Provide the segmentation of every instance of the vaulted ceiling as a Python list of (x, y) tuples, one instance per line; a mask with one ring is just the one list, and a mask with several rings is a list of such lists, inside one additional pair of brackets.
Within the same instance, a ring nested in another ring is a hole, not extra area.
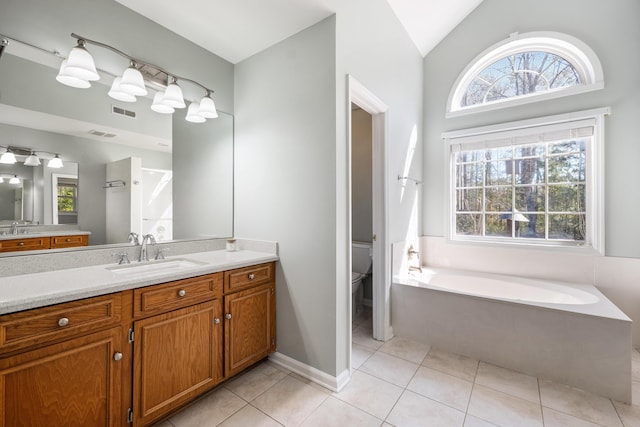
[[(225, 59), (232, 63), (236, 63), (332, 15), (342, 0), (183, 0), (163, 3), (160, 7), (157, 0), (115, 0), (120, 3)], [(386, 0), (423, 56), (439, 43), (449, 32), (480, 4), (482, 0)]]

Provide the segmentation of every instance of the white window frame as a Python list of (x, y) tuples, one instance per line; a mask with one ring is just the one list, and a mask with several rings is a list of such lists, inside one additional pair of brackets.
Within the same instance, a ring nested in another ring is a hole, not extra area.
[[(474, 58), (460, 74), (451, 89), (447, 103), (446, 118), (454, 117), (546, 100), (602, 89), (604, 85), (604, 80), (602, 66), (595, 52), (586, 44), (573, 36), (556, 32), (531, 32), (522, 34), (512, 33), (509, 38), (493, 45)], [(515, 97), (462, 107), (460, 103), (469, 86), (478, 73), (498, 60), (510, 55), (528, 51), (541, 51), (553, 53), (569, 61), (579, 74), (582, 82), (580, 85), (566, 87)]]
[[(448, 165), (445, 182), (446, 205), (445, 210), (445, 224), (447, 224), (447, 241), (451, 243), (463, 243), (517, 247), (542, 248), (605, 255), (604, 224), (604, 116), (610, 114), (610, 107), (595, 109), (487, 126), (446, 132), (441, 135), (447, 146), (445, 153), (445, 165)], [(490, 237), (457, 235), (455, 213), (456, 166), (453, 151), (460, 145), (476, 143), (484, 139), (498, 139), (535, 133), (537, 128), (550, 127), (557, 125), (565, 129), (586, 122), (593, 126), (593, 142), (587, 154), (586, 194), (587, 234), (584, 244), (561, 244), (545, 240), (539, 241), (532, 239), (498, 239)]]

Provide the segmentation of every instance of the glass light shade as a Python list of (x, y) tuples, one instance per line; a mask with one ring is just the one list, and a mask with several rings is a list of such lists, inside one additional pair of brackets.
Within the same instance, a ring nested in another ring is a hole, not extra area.
[(14, 177), (10, 178), (9, 183), (10, 184), (20, 184), (20, 179), (16, 176), (18, 175), (14, 175)]
[(157, 92), (154, 96), (152, 106), (151, 104), (151, 109), (156, 112), (164, 114), (170, 114), (176, 110), (172, 107), (163, 103), (163, 96), (164, 96), (162, 92)]
[(187, 111), (186, 120), (193, 123), (202, 123), (206, 121), (204, 117), (199, 114), (199, 108), (198, 103), (194, 102), (192, 102), (189, 106), (188, 110)]
[(199, 104), (199, 113), (202, 117), (209, 118), (217, 118), (218, 114), (213, 100), (207, 93), (201, 100)]
[(56, 80), (61, 83), (70, 87), (79, 88), (83, 89), (91, 87), (91, 83), (89, 81), (78, 78), (68, 74), (66, 70), (67, 61), (68, 60), (64, 59), (61, 64), (58, 75), (56, 76)]
[(135, 96), (147, 96), (147, 90), (145, 86), (144, 80), (141, 72), (132, 66), (125, 70), (122, 76), (119, 87), (122, 92)]
[(114, 99), (124, 102), (135, 102), (136, 98), (135, 96), (125, 92), (121, 90), (120, 86), (121, 82), (121, 77), (116, 77), (113, 82), (111, 87), (108, 93), (108, 95)]
[(0, 183), (4, 183), (4, 178), (0, 176)]
[(54, 158), (50, 159), (47, 164), (47, 167), (52, 168), (61, 168), (63, 167), (63, 163), (61, 159), (60, 160), (59, 155), (56, 154)]
[(183, 97), (182, 91), (180, 87), (175, 83), (170, 83), (167, 87), (164, 93), (162, 103), (168, 106), (175, 108), (185, 108), (186, 106)]
[(31, 154), (25, 159), (24, 164), (26, 166), (38, 166), (41, 164), (40, 159), (34, 154), (36, 153), (31, 152)]
[(1, 155), (0, 158), (0, 163), (3, 164), (14, 164), (18, 161), (17, 160), (15, 156), (12, 152), (7, 151)]
[(88, 81), (97, 81), (100, 77), (97, 72), (93, 58), (89, 52), (82, 46), (78, 45), (72, 49), (68, 56), (66, 65), (64, 69), (65, 74), (77, 78)]

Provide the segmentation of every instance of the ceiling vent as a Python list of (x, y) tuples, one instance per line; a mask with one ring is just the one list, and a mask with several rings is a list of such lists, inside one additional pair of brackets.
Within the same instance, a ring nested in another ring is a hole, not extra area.
[(112, 106), (112, 113), (130, 118), (136, 118), (136, 113), (135, 111), (127, 110), (123, 108), (113, 105)]
[(107, 138), (112, 138), (116, 136), (116, 134), (99, 131), (95, 130), (92, 130), (88, 132), (92, 135)]

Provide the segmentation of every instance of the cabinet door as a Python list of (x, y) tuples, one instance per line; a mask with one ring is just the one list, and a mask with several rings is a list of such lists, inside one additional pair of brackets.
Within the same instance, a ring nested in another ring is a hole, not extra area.
[(134, 417), (136, 426), (148, 425), (221, 381), (222, 377), (222, 327), (220, 323), (222, 304), (220, 298), (208, 302), (184, 308), (134, 322), (135, 339), (134, 344)]
[(0, 394), (3, 398), (0, 410), (0, 427), (35, 426), (58, 426), (73, 427), (99, 426), (112, 427), (126, 425), (126, 414), (121, 409), (121, 399), (122, 359), (117, 353), (122, 351), (123, 333), (120, 326), (112, 329), (20, 354), (0, 360)]
[(270, 283), (247, 290), (231, 294), (225, 296), (225, 377), (232, 376), (265, 357), (275, 350), (275, 283)]

